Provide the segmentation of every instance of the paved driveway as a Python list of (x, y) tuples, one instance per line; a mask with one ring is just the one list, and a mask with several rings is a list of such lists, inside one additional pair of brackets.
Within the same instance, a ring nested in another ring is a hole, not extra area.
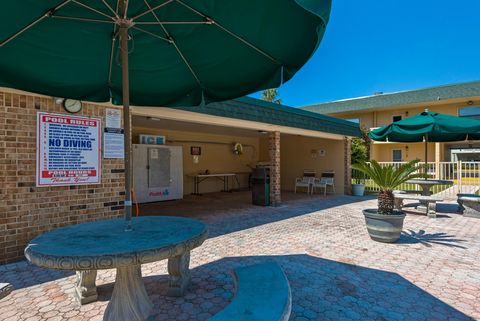
[[(441, 214), (436, 220), (418, 215), (407, 215), (404, 234), (398, 244), (381, 244), (370, 240), (365, 229), (361, 209), (375, 206), (376, 200), (350, 197), (324, 197), (293, 198), (279, 208), (267, 208), (247, 206), (237, 206), (231, 201), (234, 210), (228, 210), (224, 198), (237, 196), (211, 196), (218, 202), (217, 211), (205, 211), (197, 216), (209, 224), (211, 237), (199, 248), (192, 252), (192, 269), (193, 283), (185, 298), (170, 298), (165, 296), (167, 287), (166, 262), (159, 262), (142, 266), (147, 290), (155, 305), (154, 320), (204, 320), (224, 307), (232, 297), (233, 287), (229, 271), (236, 266), (271, 260), (276, 261), (283, 267), (290, 282), (293, 298), (292, 320), (468, 320), (480, 318), (480, 220), (465, 218), (457, 214)], [(100, 320), (111, 294), (115, 274), (113, 270), (99, 272), (99, 301), (78, 308), (72, 298), (74, 274), (34, 267), (24, 261), (14, 264), (0, 266), (0, 281), (12, 282), (17, 290), (0, 302), (0, 320)], [(202, 208), (201, 202), (212, 207), (212, 200), (207, 197), (194, 204), (190, 216), (195, 216), (195, 208)], [(439, 212), (455, 211), (455, 205), (439, 205)], [(161, 213), (157, 207), (154, 212)]]

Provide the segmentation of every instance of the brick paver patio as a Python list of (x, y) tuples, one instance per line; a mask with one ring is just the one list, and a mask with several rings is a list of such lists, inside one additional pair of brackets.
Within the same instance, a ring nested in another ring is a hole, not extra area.
[[(398, 244), (382, 244), (369, 240), (360, 209), (375, 206), (375, 200), (350, 197), (293, 197), (278, 208), (265, 208), (246, 205), (247, 193), (234, 193), (233, 195), (205, 196), (198, 202), (186, 201), (185, 205), (144, 208), (144, 213), (173, 213), (181, 209), (185, 215), (196, 216), (209, 223), (210, 237), (203, 246), (192, 252), (192, 286), (183, 298), (166, 298), (167, 281), (166, 261), (144, 265), (143, 272), (147, 290), (154, 304), (154, 320), (204, 320), (222, 309), (232, 297), (233, 286), (229, 271), (236, 266), (271, 260), (277, 261), (284, 269), (290, 282), (293, 298), (292, 320), (468, 320), (480, 318), (480, 220), (449, 213), (456, 208), (453, 204), (439, 205), (439, 218), (433, 219), (418, 215), (408, 215), (405, 222), (405, 232)], [(112, 291), (115, 272), (111, 270), (99, 272), (99, 298), (97, 302), (79, 307), (75, 304), (72, 294), (75, 277), (72, 273), (37, 268), (23, 261), (18, 263), (0, 266), (0, 281), (12, 283), (16, 289), (13, 293), (0, 301), (0, 320), (50, 320), (101, 320)]]

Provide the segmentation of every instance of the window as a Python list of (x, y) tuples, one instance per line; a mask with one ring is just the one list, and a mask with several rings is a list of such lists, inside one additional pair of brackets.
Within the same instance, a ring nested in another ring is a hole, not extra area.
[(467, 107), (459, 108), (458, 113), (460, 117), (466, 117), (470, 118), (479, 119), (480, 121), (480, 106), (470, 106), (472, 107)]
[(359, 124), (360, 123), (360, 119), (358, 118), (354, 118), (350, 119), (345, 119), (345, 120), (355, 123)]
[(392, 150), (392, 161), (395, 162), (401, 162), (402, 160), (402, 150), (394, 150), (396, 149)]
[(402, 116), (400, 115), (393, 115), (392, 117), (392, 121), (394, 122), (402, 120)]

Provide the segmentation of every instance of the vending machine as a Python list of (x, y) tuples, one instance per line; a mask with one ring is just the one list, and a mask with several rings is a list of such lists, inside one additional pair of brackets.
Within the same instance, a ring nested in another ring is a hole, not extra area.
[(183, 198), (183, 159), (181, 146), (152, 145), (142, 144), (133, 144), (133, 177), (134, 201), (141, 203), (181, 199)]

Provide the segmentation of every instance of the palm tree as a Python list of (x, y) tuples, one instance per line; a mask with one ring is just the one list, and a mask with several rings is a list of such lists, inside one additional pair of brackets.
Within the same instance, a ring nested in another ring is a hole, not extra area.
[(425, 175), (421, 173), (421, 168), (418, 164), (420, 160), (417, 159), (401, 165), (396, 169), (394, 165), (382, 166), (375, 160), (371, 160), (370, 163), (353, 164), (352, 168), (362, 172), (372, 179), (374, 183), (378, 185), (380, 189), (378, 197), (378, 213), (381, 214), (391, 215), (394, 211), (394, 199), (393, 190), (408, 180), (416, 178), (425, 177)]

